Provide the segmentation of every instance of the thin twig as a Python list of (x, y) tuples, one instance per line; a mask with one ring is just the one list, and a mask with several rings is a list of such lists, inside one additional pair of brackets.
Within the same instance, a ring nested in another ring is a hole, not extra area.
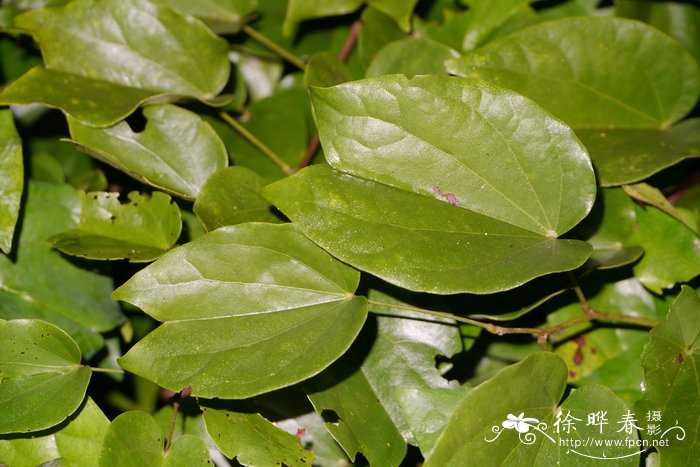
[(261, 141), (234, 118), (222, 111), (219, 115), (251, 144), (266, 156), (287, 175), (292, 175), (294, 171), (286, 162), (271, 149)]
[[(354, 48), (357, 41), (362, 24), (360, 19), (354, 21), (338, 55), (338, 59), (342, 62), (346, 61)], [(320, 145), (320, 139), (318, 133), (316, 133), (311, 140), (303, 157), (299, 163), (294, 169), (295, 173), (310, 164)]]
[(169, 429), (165, 444), (164, 450), (166, 454), (172, 444), (172, 441), (177, 420), (177, 416), (179, 411), (180, 406), (180, 402), (183, 396), (183, 391), (187, 390), (189, 395), (190, 390), (187, 387), (186, 389), (178, 392), (173, 395), (171, 399), (172, 400), (173, 408)]
[(121, 369), (106, 368), (96, 367), (90, 367), (90, 369), (94, 372), (110, 373), (117, 374), (125, 374), (125, 371)]
[(658, 324), (658, 320), (641, 317), (597, 311), (593, 310), (589, 313), (554, 326), (533, 328), (529, 327), (508, 327), (471, 319), (449, 313), (408, 306), (368, 300), (369, 304), (402, 310), (413, 311), (438, 317), (450, 319), (459, 322), (472, 325), (483, 329), (490, 333), (500, 336), (508, 334), (528, 334), (537, 338), (539, 345), (544, 345), (548, 342), (556, 341), (556, 337), (573, 327), (593, 321), (617, 324), (624, 324), (647, 328), (651, 328)]
[(298, 68), (303, 71), (306, 65), (303, 61), (276, 43), (272, 41), (248, 25), (244, 25), (241, 30), (253, 39), (272, 51)]

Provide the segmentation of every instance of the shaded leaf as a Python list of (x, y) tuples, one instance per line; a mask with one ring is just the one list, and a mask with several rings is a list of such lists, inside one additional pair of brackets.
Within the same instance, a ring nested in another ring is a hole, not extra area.
[(69, 117), (69, 124), (72, 140), (97, 158), (107, 163), (141, 181), (185, 199), (195, 199), (208, 177), (227, 165), (228, 159), (224, 145), (213, 129), (195, 113), (172, 105), (158, 105), (146, 107), (142, 112), (147, 121), (144, 131), (134, 132), (125, 121), (109, 128), (101, 129), (83, 125)]
[(305, 20), (345, 14), (350, 13), (358, 9), (362, 4), (364, 0), (324, 0), (322, 3), (314, 0), (289, 0), (285, 17), (282, 29), (284, 35), (289, 36), (293, 35), (299, 23)]
[(700, 94), (700, 75), (697, 64), (681, 45), (657, 30), (642, 23), (618, 18), (577, 17), (560, 19), (535, 25), (494, 41), (464, 57), (447, 62), (447, 68), (452, 73), (486, 80), (514, 90), (532, 99), (576, 129), (587, 128), (657, 128), (666, 127), (680, 119), (693, 107)]
[(450, 389), (422, 388), (409, 388), (401, 387), (395, 389), (395, 396), (404, 413), (404, 417), (413, 436), (424, 457), (428, 456), (456, 407), (459, 405), (459, 401), (471, 388), (464, 386)]
[(87, 398), (85, 404), (64, 423), (54, 428), (50, 433), (39, 436), (15, 437), (4, 439), (0, 438), (0, 463), (15, 467), (33, 467), (60, 458), (62, 462), (78, 467), (93, 467), (97, 464), (103, 441), (109, 425), (109, 421), (92, 399)]
[(353, 75), (346, 65), (336, 57), (330, 53), (322, 52), (311, 57), (304, 71), (304, 85), (308, 88), (315, 86), (332, 86), (353, 80)]
[(394, 19), (401, 29), (407, 32), (411, 29), (411, 18), (415, 7), (419, 0), (365, 0), (368, 5), (386, 14)]
[(366, 76), (370, 77), (396, 73), (400, 73), (410, 76), (425, 74), (447, 74), (444, 63), (449, 59), (457, 57), (457, 52), (442, 44), (428, 39), (414, 38), (389, 43), (377, 52), (367, 69)]
[(248, 222), (263, 222), (278, 223), (282, 220), (272, 212), (272, 205), (259, 193), (265, 184), (262, 178), (252, 171), (243, 167), (236, 166), (220, 170), (210, 177), (204, 186), (194, 205), (194, 212), (201, 220), (208, 232), (227, 225), (233, 225)]
[(6, 253), (10, 252), (14, 235), (15, 227), (19, 214), (20, 204), (24, 183), (23, 179), (24, 175), (22, 152), (22, 145), (15, 128), (12, 113), (8, 110), (0, 110), (0, 250)]
[(167, 452), (164, 452), (164, 435), (157, 423), (150, 415), (144, 412), (133, 411), (123, 413), (114, 419), (110, 425), (105, 438), (99, 461), (100, 466), (111, 467), (143, 465), (144, 466), (183, 466), (211, 465), (208, 451), (202, 439), (190, 434), (181, 436), (174, 441)]
[(244, 398), (293, 384), (319, 372), (347, 350), (362, 326), (367, 312), (365, 299), (353, 295), (359, 279), (359, 273), (334, 259), (303, 236), (290, 224), (275, 225), (254, 223), (221, 228), (168, 253), (134, 276), (113, 293), (114, 298), (134, 304), (155, 318), (167, 322), (135, 345), (120, 361), (122, 367), (174, 391), (191, 386), (195, 395), (205, 397)]
[(411, 443), (414, 437), (404, 416), (404, 412), (396, 395), (396, 391), (403, 388), (427, 389), (432, 388), (454, 388), (455, 384), (449, 382), (436, 367), (436, 358), (440, 356), (448, 358), (463, 350), (460, 331), (455, 321), (428, 316), (423, 313), (406, 310), (406, 304), (388, 295), (371, 289), (368, 297), (370, 301), (370, 309), (373, 313), (372, 320), (368, 320), (369, 327), (376, 333), (361, 366), (361, 371), (386, 411), (405, 439)]
[(23, 225), (16, 261), (0, 256), (0, 319), (34, 318), (51, 322), (69, 334), (79, 345), (83, 354), (89, 357), (103, 346), (104, 341), (100, 333), (113, 329), (124, 320), (118, 305), (109, 298), (113, 285), (111, 279), (86, 269), (80, 268), (61, 256), (47, 240), (50, 236), (77, 227), (72, 214), (80, 211), (80, 200), (78, 192), (70, 186), (31, 182), (28, 187), (28, 195), (24, 210)]
[(658, 210), (654, 208), (646, 208), (635, 206), (637, 228), (627, 242), (629, 244), (639, 245), (646, 253), (634, 267), (635, 276), (648, 288), (654, 292), (661, 294), (665, 288), (672, 288), (676, 283), (689, 281), (700, 274), (700, 239), (689, 229), (684, 225)]
[(182, 223), (179, 209), (169, 196), (156, 191), (150, 197), (137, 192), (129, 193), (129, 204), (120, 204), (119, 193), (93, 192), (81, 194), (81, 204), (80, 219), (76, 228), (52, 236), (50, 240), (56, 248), (68, 254), (95, 259), (121, 259), (126, 258), (133, 262), (152, 261), (174, 245), (180, 235)]
[(237, 33), (241, 28), (254, 14), (257, 6), (257, 0), (200, 0), (196, 2), (192, 2), (188, 0), (161, 0), (161, 2), (166, 4), (177, 10), (191, 14), (202, 20), (215, 32), (219, 34)]
[[(338, 258), (406, 289), (439, 293), (473, 292), (484, 293), (512, 288), (537, 276), (578, 267), (588, 255), (590, 246), (576, 241), (554, 239), (580, 221), (590, 209), (595, 195), (594, 176), (586, 153), (568, 128), (555, 121), (530, 102), (510, 92), (470, 80), (432, 75), (409, 78), (396, 75), (353, 82), (330, 88), (313, 88), (312, 97), (321, 140), (329, 165), (352, 176), (313, 166), (265, 189), (263, 194), (300, 226), (303, 232)], [(535, 122), (547, 132), (531, 132), (524, 129)]]
[[(57, 107), (84, 123), (96, 126), (108, 126), (123, 118), (146, 100), (155, 97), (172, 99), (182, 95), (210, 102), (221, 90), (229, 77), (228, 47), (225, 41), (217, 37), (201, 23), (181, 15), (168, 7), (145, 0), (78, 0), (59, 8), (33, 10), (16, 18), (15, 25), (31, 33), (40, 45), (46, 68), (35, 68), (14, 82), (0, 94), (0, 102), (19, 104), (38, 102)], [(80, 96), (76, 96), (75, 89), (81, 89)]]
[(644, 179), (687, 158), (700, 156), (700, 119), (689, 119), (669, 128), (629, 129), (606, 129), (602, 130), (582, 129), (575, 131), (589, 151), (595, 165), (601, 186), (612, 186), (636, 182)]
[(314, 457), (311, 452), (302, 448), (299, 439), (275, 426), (259, 414), (218, 409), (203, 406), (204, 418), (209, 433), (223, 453), (230, 458), (234, 458), (243, 465), (254, 466), (270, 465), (303, 466), (310, 466)]
[(651, 205), (662, 211), (687, 227), (697, 234), (700, 234), (695, 227), (686, 221), (684, 217), (657, 188), (645, 183), (639, 183), (631, 185), (626, 185), (622, 186), (623, 191), (632, 198), (643, 203)]
[(0, 413), (0, 434), (36, 431), (57, 425), (75, 412), (85, 398), (85, 393), (91, 374), (90, 368), (80, 365), (81, 353), (79, 347), (68, 334), (52, 324), (38, 320), (18, 320), (0, 321)]
[(360, 62), (366, 68), (380, 49), (388, 43), (405, 38), (406, 35), (392, 18), (378, 10), (372, 7), (368, 7), (363, 10), (361, 17), (362, 27), (360, 30), (357, 41), (357, 50)]
[[(649, 337), (649, 342), (642, 355), (642, 363), (645, 373), (645, 389), (643, 398), (635, 405), (635, 410), (639, 418), (649, 421), (649, 412), (659, 411), (661, 418), (659, 425), (664, 432), (660, 435), (647, 432), (642, 435), (647, 439), (669, 439), (668, 443), (657, 448), (662, 465), (682, 465), (688, 462), (692, 463), (700, 453), (700, 442), (696, 432), (700, 419), (700, 395), (698, 377), (700, 370), (700, 355), (698, 338), (700, 334), (700, 301), (695, 291), (685, 285), (675, 301), (671, 304), (666, 321), (653, 328)], [(671, 429), (675, 425), (683, 430)]]
[[(406, 443), (361, 370), (352, 371), (346, 364), (347, 358), (339, 361), (305, 386), (305, 391), (314, 408), (324, 419), (326, 427), (354, 463), (357, 454), (361, 452), (371, 465), (398, 466), (406, 455)], [(370, 419), (366, 414), (372, 414)]]

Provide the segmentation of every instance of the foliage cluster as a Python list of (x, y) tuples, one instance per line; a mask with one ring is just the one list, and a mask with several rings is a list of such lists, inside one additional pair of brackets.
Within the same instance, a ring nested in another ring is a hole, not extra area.
[[(0, 11), (0, 203), (0, 463), (11, 467), (43, 465), (363, 465), (592, 465), (692, 465), (700, 456), (700, 304), (694, 280), (700, 273), (700, 190), (694, 157), (700, 154), (700, 5), (697, 1), (499, 0), (1, 0)], [(563, 441), (599, 437), (618, 443), (561, 447)]]

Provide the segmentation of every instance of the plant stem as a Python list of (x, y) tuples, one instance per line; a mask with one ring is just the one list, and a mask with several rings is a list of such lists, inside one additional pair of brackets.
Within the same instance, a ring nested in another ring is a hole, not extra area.
[(174, 434), (175, 424), (176, 426), (178, 412), (179, 412), (181, 396), (181, 392), (177, 392), (172, 398), (173, 402), (173, 410), (170, 423), (169, 430), (166, 440), (164, 450), (166, 452), (168, 451), (172, 443), (172, 439)]
[(298, 68), (303, 71), (306, 65), (303, 61), (279, 45), (249, 26), (248, 25), (244, 25), (241, 30), (253, 39), (272, 51)]
[(277, 154), (243, 126), (234, 118), (222, 111), (219, 115), (232, 127), (248, 141), (266, 156), (287, 175), (292, 175), (295, 171), (287, 164)]
[[(354, 21), (338, 55), (338, 59), (342, 62), (345, 62), (354, 48), (362, 25), (362, 23), (359, 19)], [(318, 149), (320, 145), (320, 139), (318, 133), (315, 134), (306, 150), (304, 157), (294, 169), (294, 173), (309, 165)]]
[(558, 336), (573, 327), (593, 321), (616, 324), (625, 324), (647, 328), (651, 328), (658, 324), (658, 320), (641, 317), (592, 310), (584, 315), (554, 326), (533, 328), (529, 327), (506, 327), (463, 317), (449, 313), (419, 308), (410, 306), (380, 302), (368, 299), (368, 303), (394, 309), (412, 311), (438, 317), (445, 318), (479, 327), (493, 334), (500, 336), (507, 334), (529, 334), (537, 338), (539, 345), (544, 345), (549, 341), (557, 342)]
[(125, 371), (121, 369), (106, 368), (96, 367), (88, 367), (94, 372), (108, 373), (119, 374), (125, 374)]

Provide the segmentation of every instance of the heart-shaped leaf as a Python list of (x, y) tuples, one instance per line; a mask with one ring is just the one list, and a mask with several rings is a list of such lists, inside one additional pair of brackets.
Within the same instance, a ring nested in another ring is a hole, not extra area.
[(590, 246), (579, 241), (555, 239), (585, 217), (594, 202), (595, 180), (590, 160), (571, 130), (519, 95), (477, 81), (429, 74), (411, 79), (401, 76), (385, 76), (312, 91), (315, 113), (326, 158), (335, 171), (321, 166), (308, 168), (294, 176), (266, 187), (263, 194), (300, 226), (306, 235), (338, 258), (397, 285), (413, 290), (447, 293), (467, 292), (484, 293), (510, 289), (540, 275), (572, 269), (582, 264), (590, 253)]
[(15, 128), (12, 113), (8, 110), (0, 110), (0, 201), (0, 246), (0, 250), (8, 254), (11, 250), (15, 227), (19, 213), (20, 203), (23, 187), (23, 170), (22, 147), (21, 142)]
[(411, 27), (411, 18), (415, 7), (419, 0), (364, 0), (368, 5), (384, 13), (393, 18), (403, 31), (410, 31)]
[(56, 248), (68, 254), (95, 259), (128, 259), (135, 262), (150, 261), (158, 257), (174, 245), (180, 235), (182, 223), (179, 208), (168, 195), (156, 191), (149, 197), (136, 191), (129, 194), (130, 204), (121, 204), (118, 198), (119, 193), (94, 192), (81, 194), (81, 205), (80, 220), (76, 228), (61, 233), (50, 238)]
[(134, 132), (125, 121), (112, 127), (101, 129), (83, 125), (73, 118), (68, 119), (72, 140), (87, 150), (90, 154), (141, 181), (180, 197), (192, 200), (196, 198), (205, 182), (211, 175), (227, 165), (228, 158), (224, 144), (213, 129), (196, 114), (173, 105), (157, 105), (146, 107), (142, 112), (147, 121), (144, 131)]
[(78, 408), (83, 401), (91, 373), (90, 368), (80, 365), (81, 353), (79, 347), (71, 337), (59, 328), (49, 323), (38, 320), (16, 320), (6, 321), (0, 320), (0, 403), (0, 434), (36, 431), (52, 427), (64, 420)]
[[(212, 101), (225, 85), (229, 75), (228, 44), (216, 36), (202, 22), (186, 17), (166, 6), (146, 0), (78, 0), (59, 8), (46, 8), (30, 11), (16, 18), (14, 25), (31, 33), (40, 45), (46, 68), (35, 68), (15, 81), (0, 94), (0, 103), (25, 104), (39, 102), (58, 108), (84, 123), (95, 126), (108, 126), (123, 118), (146, 100), (154, 98), (174, 100), (179, 96), (193, 97), (205, 101)], [(79, 96), (74, 92), (80, 88)]]
[(113, 294), (114, 298), (130, 302), (165, 323), (134, 346), (119, 362), (124, 368), (172, 390), (191, 386), (194, 394), (201, 397), (244, 398), (296, 383), (318, 373), (346, 351), (364, 323), (367, 311), (366, 299), (352, 295), (359, 281), (359, 273), (334, 259), (307, 239), (290, 224), (275, 225), (252, 223), (218, 229), (168, 253), (134, 276)]

